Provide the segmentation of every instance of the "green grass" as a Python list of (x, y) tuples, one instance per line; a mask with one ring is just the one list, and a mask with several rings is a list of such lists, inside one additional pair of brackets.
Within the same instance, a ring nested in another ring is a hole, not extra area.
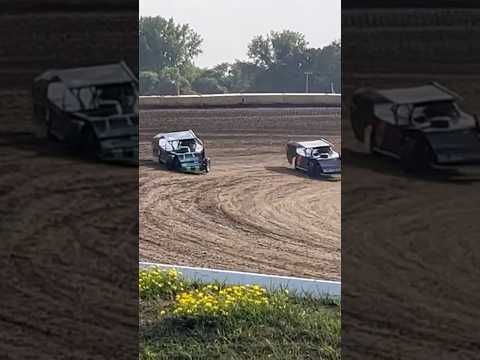
[[(175, 294), (201, 287), (202, 285), (183, 282), (180, 275), (176, 281), (181, 282), (182, 286), (174, 286), (183, 289), (176, 293), (153, 291), (144, 285), (140, 292), (140, 359), (148, 360), (153, 359), (285, 359), (340, 359), (340, 304), (337, 300), (325, 299), (321, 300), (291, 295), (286, 296), (284, 292), (265, 295), (272, 300), (268, 306), (252, 305), (240, 306), (231, 311), (227, 316), (217, 315), (194, 314), (190, 316), (172, 314), (176, 303)], [(158, 286), (158, 282), (151, 282), (152, 286)], [(158, 278), (166, 278), (159, 274)]]

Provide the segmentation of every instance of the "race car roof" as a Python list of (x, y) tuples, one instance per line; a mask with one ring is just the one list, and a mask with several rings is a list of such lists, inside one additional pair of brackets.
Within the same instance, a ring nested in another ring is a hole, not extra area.
[(311, 141), (299, 142), (294, 142), (293, 144), (304, 147), (305, 148), (312, 148), (330, 146), (330, 144), (322, 139), (320, 140)]
[(423, 85), (425, 86), (414, 87), (383, 90), (378, 90), (377, 93), (394, 103), (399, 104), (412, 104), (425, 103), (435, 101), (451, 101), (457, 98), (446, 90), (434, 85)]
[(188, 131), (183, 131), (167, 133), (160, 133), (154, 136), (154, 139), (162, 138), (162, 137), (166, 139), (168, 141), (185, 140), (194, 139), (198, 139), (192, 130), (186, 130)]
[(68, 69), (54, 70), (50, 70), (40, 75), (37, 79), (43, 78), (50, 79), (57, 77), (69, 88), (77, 88), (92, 85), (99, 85), (116, 84), (132, 82), (136, 82), (137, 80), (125, 63), (121, 62), (121, 63), (101, 65), (96, 66), (80, 67)]

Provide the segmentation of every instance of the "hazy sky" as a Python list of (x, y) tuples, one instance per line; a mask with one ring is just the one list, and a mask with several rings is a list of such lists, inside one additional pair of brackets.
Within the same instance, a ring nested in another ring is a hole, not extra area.
[(203, 53), (195, 59), (195, 63), (202, 67), (210, 67), (222, 62), (232, 62), (236, 59), (245, 60), (247, 56), (247, 45), (254, 36), (267, 33), (271, 30), (280, 31), (286, 29), (301, 32), (305, 35), (310, 47), (321, 47), (341, 37), (341, 0), (336, 0), (140, 0), (140, 16), (154, 16), (159, 15), (166, 18), (173, 17), (176, 23), (188, 23), (204, 40), (202, 46)]

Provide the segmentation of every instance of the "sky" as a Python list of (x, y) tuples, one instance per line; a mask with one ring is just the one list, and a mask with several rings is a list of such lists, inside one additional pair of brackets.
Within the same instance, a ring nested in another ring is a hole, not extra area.
[(266, 34), (272, 30), (279, 31), (286, 29), (304, 33), (310, 47), (322, 47), (341, 37), (341, 0), (140, 0), (140, 16), (155, 16), (159, 15), (166, 18), (172, 17), (176, 23), (188, 24), (203, 37), (202, 52), (194, 61), (199, 67), (211, 67), (223, 62), (232, 62), (236, 59), (243, 60), (247, 59), (248, 44), (254, 36)]

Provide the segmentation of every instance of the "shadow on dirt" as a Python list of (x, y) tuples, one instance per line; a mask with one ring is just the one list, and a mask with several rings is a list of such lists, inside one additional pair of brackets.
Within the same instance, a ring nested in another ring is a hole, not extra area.
[(165, 169), (167, 168), (157, 162), (154, 161), (149, 159), (150, 160), (139, 160), (139, 165), (153, 170), (165, 172), (172, 172), (171, 170)]
[(387, 175), (414, 180), (418, 180), (435, 183), (444, 183), (468, 185), (480, 182), (480, 171), (478, 175), (474, 176), (466, 174), (454, 169), (441, 169), (443, 170), (432, 169), (420, 174), (414, 174), (406, 173), (401, 167), (398, 161), (386, 156), (378, 154), (370, 154), (359, 152), (344, 148), (343, 150), (342, 159), (343, 164), (347, 170), (350, 166), (369, 170)]
[(145, 159), (143, 160), (139, 160), (139, 165), (143, 167), (148, 168), (152, 170), (168, 173), (177, 174), (181, 174), (185, 175), (194, 176), (204, 175), (206, 174), (200, 173), (194, 173), (182, 172), (174, 170), (170, 170), (166, 168), (163, 164), (159, 164), (159, 163), (152, 160), (149, 160)]
[(296, 176), (301, 178), (314, 180), (325, 181), (339, 181), (339, 179), (338, 178), (318, 177), (311, 177), (304, 173), (298, 170), (296, 170), (292, 168), (276, 166), (269, 166), (265, 167), (265, 170), (281, 174), (286, 174), (292, 176)]

